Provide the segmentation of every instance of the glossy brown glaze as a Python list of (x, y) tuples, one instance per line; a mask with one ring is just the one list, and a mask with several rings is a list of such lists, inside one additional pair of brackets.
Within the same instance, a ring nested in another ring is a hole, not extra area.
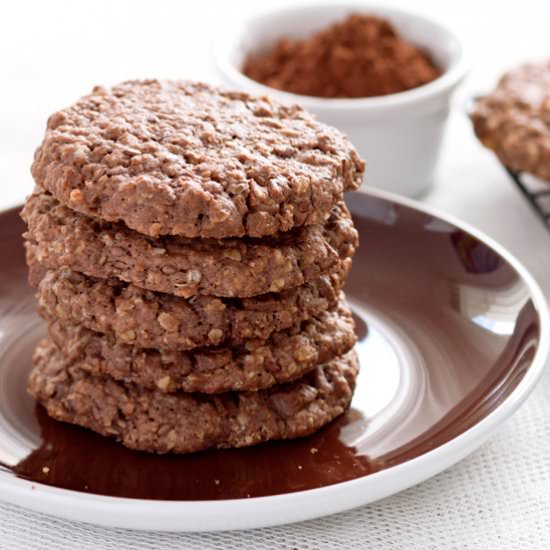
[[(247, 449), (208, 452), (187, 456), (157, 456), (133, 451), (84, 429), (53, 421), (23, 393), (33, 346), (43, 329), (32, 312), (32, 290), (27, 286), (20, 234), (24, 229), (14, 210), (0, 215), (0, 329), (5, 328), (0, 340), (0, 457), (4, 470), (32, 481), (78, 491), (125, 497), (178, 500), (245, 498), (311, 489), (364, 476), (423, 454), (457, 436), (494, 410), (516, 387), (529, 365), (538, 343), (538, 317), (518, 274), (497, 254), (474, 237), (424, 213), (369, 196), (354, 194), (348, 199), (362, 240), (347, 287), (347, 295), (355, 308), (360, 339), (358, 347), (363, 369), (351, 410), (319, 433), (301, 440), (270, 443)], [(371, 396), (387, 395), (376, 410), (369, 410)], [(12, 332), (17, 338), (6, 340)]]

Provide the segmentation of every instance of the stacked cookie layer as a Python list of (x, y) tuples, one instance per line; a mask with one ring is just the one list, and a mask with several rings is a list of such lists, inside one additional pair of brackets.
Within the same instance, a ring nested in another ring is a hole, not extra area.
[(21, 213), (29, 228), (25, 236), (31, 283), (38, 287), (39, 311), (49, 324), (49, 335), (36, 350), (28, 388), (52, 417), (81, 425), (118, 439), (131, 448), (157, 452), (190, 452), (204, 449), (251, 445), (270, 439), (297, 437), (311, 433), (342, 413), (350, 402), (359, 365), (352, 349), (355, 342), (353, 319), (341, 293), (357, 243), (357, 234), (341, 196), (359, 185), (364, 165), (345, 137), (311, 118), (300, 108), (190, 82), (135, 81), (107, 89), (98, 88), (71, 107), (50, 117), (44, 141), (36, 154), (32, 172), (38, 186)]

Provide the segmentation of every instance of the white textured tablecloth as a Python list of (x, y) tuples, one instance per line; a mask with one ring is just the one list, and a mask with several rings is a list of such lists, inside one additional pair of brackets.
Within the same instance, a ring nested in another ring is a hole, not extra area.
[[(421, 549), (550, 549), (550, 373), (546, 373), (532, 397), (492, 440), (460, 464), (418, 486), (383, 501), (342, 514), (300, 524), (255, 531), (206, 534), (157, 534), (99, 528), (55, 519), (0, 502), (0, 550), (59, 549), (93, 549), (279, 548), (314, 549), (318, 548)], [(213, 2), (108, 2), (98, 0), (92, 4), (71, 2), (15, 3), (0, 16), (0, 172), (2, 176), (0, 208), (20, 202), (33, 186), (27, 169), (49, 113), (89, 90), (94, 83), (112, 83), (125, 78), (156, 75), (208, 77), (207, 46), (212, 25), (237, 12), (255, 8), (253, 1)], [(529, 209), (490, 153), (482, 150), (473, 138), (468, 123), (457, 109), (451, 121), (437, 184), (424, 201), (470, 222), (501, 242), (529, 268), (546, 293), (550, 297), (550, 235)], [(474, 71), (465, 93), (482, 89), (506, 66), (520, 59), (548, 55), (547, 23), (550, 18), (550, 3), (528, 0), (519, 3), (416, 0), (416, 9), (452, 19), (463, 32), (473, 53)]]

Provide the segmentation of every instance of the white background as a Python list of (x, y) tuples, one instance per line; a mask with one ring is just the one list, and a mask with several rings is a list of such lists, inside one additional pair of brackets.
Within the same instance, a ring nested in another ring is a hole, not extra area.
[[(78, 1), (0, 2), (0, 208), (20, 203), (33, 187), (29, 169), (35, 147), (39, 144), (48, 115), (91, 90), (94, 84), (109, 85), (128, 78), (155, 77), (212, 79), (208, 46), (216, 29), (245, 14), (291, 3), (270, 1), (166, 1)], [(385, 5), (398, 5), (440, 18), (455, 27), (465, 40), (474, 67), (458, 98), (449, 127), (436, 186), (423, 200), (474, 224), (508, 247), (532, 272), (550, 297), (550, 235), (527, 206), (491, 154), (479, 146), (461, 109), (465, 97), (488, 89), (503, 70), (519, 61), (550, 57), (550, 0), (525, 0), (514, 2), (420, 0), (404, 2), (379, 2)], [(390, 502), (405, 503), (400, 531), (384, 539), (400, 547), (415, 548), (414, 532), (424, 537), (418, 547), (527, 548), (544, 545), (550, 535), (550, 460), (550, 419), (550, 381), (547, 376), (535, 396), (497, 439), (460, 466)], [(419, 498), (430, 498), (429, 483), (449, 494), (479, 495), (456, 506), (455, 525), (438, 531), (442, 511), (418, 514)], [(14, 508), (6, 508), (2, 515), (11, 514), (10, 525), (27, 526), (20, 534), (0, 526), (0, 548), (13, 548), (18, 540), (43, 548), (32, 536), (32, 525)], [(368, 510), (371, 534), (389, 531), (378, 520), (388, 511), (387, 504)], [(471, 481), (471, 490), (458, 491), (457, 476)], [(530, 479), (536, 485), (536, 499), (524, 492)], [(69, 538), (73, 528), (67, 524), (55, 529)], [(527, 463), (530, 470), (525, 482), (517, 470)], [(528, 462), (534, 448), (540, 451), (536, 463)], [(223, 539), (202, 539), (202, 546), (213, 541), (223, 547)], [(55, 547), (56, 533), (50, 533), (48, 548)], [(428, 535), (426, 521), (430, 521), (436, 534)], [(477, 494), (490, 473), (492, 482)], [(475, 465), (490, 471), (476, 474)], [(87, 542), (104, 535), (98, 530)], [(166, 547), (176, 540), (162, 538)], [(254, 545), (262, 541), (254, 534)], [(357, 522), (367, 517), (356, 514)], [(514, 490), (506, 494), (502, 486)], [(498, 541), (488, 547), (487, 540)]]

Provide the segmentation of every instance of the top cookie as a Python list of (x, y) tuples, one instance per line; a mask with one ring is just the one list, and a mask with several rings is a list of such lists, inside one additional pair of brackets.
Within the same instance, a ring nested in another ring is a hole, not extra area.
[(45, 138), (35, 154), (32, 173), (37, 183), (70, 208), (109, 221), (122, 221), (131, 228), (149, 236), (178, 235), (192, 238), (261, 237), (298, 226), (322, 223), (344, 191), (356, 189), (362, 181), (364, 164), (346, 137), (338, 131), (317, 121), (299, 106), (285, 106), (265, 97), (256, 97), (240, 92), (230, 92), (194, 81), (127, 81), (108, 90), (99, 86), (72, 106), (49, 117)]
[(471, 115), (476, 134), (483, 144), (495, 152), (501, 161), (511, 169), (528, 172), (550, 182), (550, 61), (539, 64), (529, 64), (518, 67), (503, 76), (494, 91), (489, 95), (477, 101)]

